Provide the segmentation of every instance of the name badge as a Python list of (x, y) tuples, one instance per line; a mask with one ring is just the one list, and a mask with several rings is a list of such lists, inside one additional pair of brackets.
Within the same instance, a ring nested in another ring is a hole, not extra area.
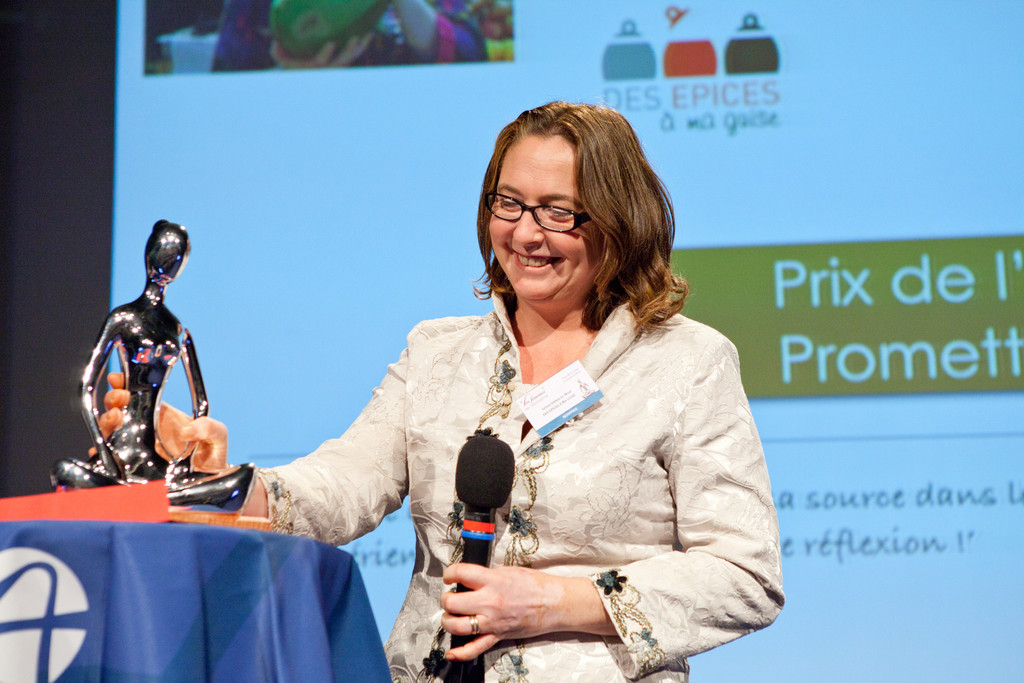
[(602, 393), (578, 360), (569, 365), (519, 399), (517, 404), (535, 428), (539, 436), (546, 436), (571, 419), (585, 410), (603, 397)]

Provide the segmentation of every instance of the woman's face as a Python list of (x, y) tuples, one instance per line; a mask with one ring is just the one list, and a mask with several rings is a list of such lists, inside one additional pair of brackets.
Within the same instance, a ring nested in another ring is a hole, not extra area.
[[(528, 210), (516, 221), (512, 222), (492, 216), (489, 225), (492, 249), (516, 294), (518, 308), (530, 307), (539, 312), (560, 315), (582, 312), (586, 298), (593, 286), (600, 259), (599, 236), (591, 223), (585, 223), (572, 232), (559, 233), (541, 228)], [(580, 212), (586, 210), (579, 204), (575, 182), (575, 152), (571, 144), (561, 136), (529, 136), (514, 144), (506, 153), (495, 191), (530, 205), (551, 205)]]

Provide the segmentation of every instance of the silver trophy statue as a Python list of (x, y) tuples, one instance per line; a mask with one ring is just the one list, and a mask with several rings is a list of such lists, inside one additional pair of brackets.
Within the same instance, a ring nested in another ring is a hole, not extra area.
[[(135, 301), (115, 308), (107, 317), (82, 378), (81, 391), (82, 410), (97, 452), (86, 461), (69, 458), (56, 462), (50, 476), (53, 487), (88, 488), (165, 480), (171, 504), (185, 506), (206, 505), (228, 512), (242, 511), (254, 485), (256, 468), (251, 463), (213, 474), (192, 469), (192, 458), (197, 444), (188, 444), (183, 453), (173, 454), (165, 447), (166, 458), (157, 451), (157, 427), (163, 389), (173, 367), (181, 360), (191, 393), (193, 417), (207, 416), (209, 407), (191, 335), (163, 303), (165, 289), (184, 269), (191, 249), (185, 227), (161, 219), (154, 226), (145, 248), (147, 282), (143, 294)], [(130, 397), (120, 425), (105, 439), (98, 425), (97, 387), (102, 384), (111, 353), (116, 351)]]

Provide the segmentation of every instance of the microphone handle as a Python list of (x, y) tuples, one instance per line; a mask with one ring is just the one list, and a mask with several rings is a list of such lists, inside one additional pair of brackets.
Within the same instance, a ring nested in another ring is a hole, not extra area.
[[(474, 507), (467, 505), (465, 509), (462, 534), (463, 544), (462, 562), (484, 566), (489, 566), (491, 549), (493, 538), (493, 510)], [(445, 683), (482, 683), (484, 674), (484, 664), (482, 655), (471, 661), (453, 663)], [(477, 637), (475, 636), (451, 635), (451, 648), (461, 647)], [(472, 590), (461, 584), (456, 584), (455, 592), (467, 592)]]

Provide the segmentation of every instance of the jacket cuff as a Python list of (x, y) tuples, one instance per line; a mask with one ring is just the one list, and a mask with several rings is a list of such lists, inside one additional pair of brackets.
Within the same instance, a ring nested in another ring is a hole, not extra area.
[(667, 656), (659, 645), (650, 621), (643, 611), (641, 594), (618, 569), (612, 569), (590, 576), (621, 639), (621, 643), (609, 643), (609, 651), (627, 678), (638, 678), (664, 666)]
[(283, 478), (275, 471), (271, 469), (259, 468), (258, 474), (267, 492), (268, 506), (268, 514), (271, 524), (271, 531), (288, 534), (294, 534), (294, 523), (291, 518), (293, 500), (291, 491), (286, 487)]

